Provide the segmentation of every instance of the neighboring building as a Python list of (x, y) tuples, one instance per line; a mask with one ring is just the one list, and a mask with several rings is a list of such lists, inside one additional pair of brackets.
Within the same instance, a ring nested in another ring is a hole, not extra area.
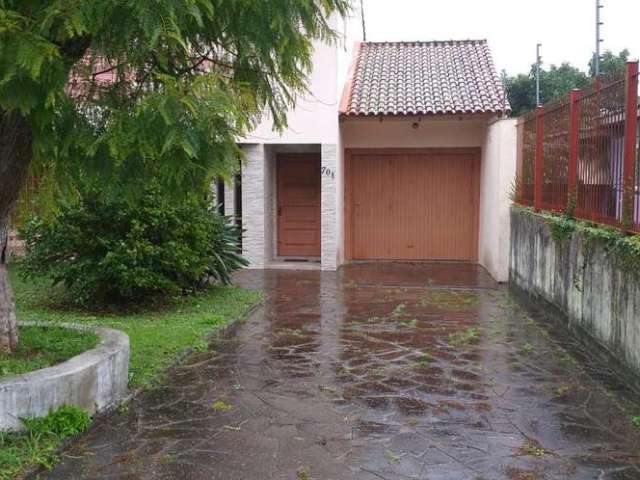
[(345, 262), (364, 260), (450, 260), (481, 263), (499, 281), (507, 280), (509, 241), (509, 191), (515, 174), (516, 140), (515, 121), (503, 119), (510, 108), (485, 40), (456, 41), (357, 43), (352, 53), (353, 63), (344, 83), (339, 77), (342, 47), (320, 44), (316, 47), (310, 92), (289, 115), (289, 128), (282, 134), (273, 133), (268, 117), (242, 144), (247, 156), (242, 168), (240, 188), (226, 188), (225, 207), (226, 213), (240, 215), (244, 229), (243, 252), (252, 268), (317, 266), (332, 271)]

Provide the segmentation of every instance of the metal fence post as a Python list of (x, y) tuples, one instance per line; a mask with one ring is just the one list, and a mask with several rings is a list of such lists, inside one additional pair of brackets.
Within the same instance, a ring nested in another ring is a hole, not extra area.
[(580, 127), (580, 119), (581, 121), (580, 109), (581, 89), (575, 89), (571, 91), (570, 98), (569, 140), (568, 178), (567, 179), (567, 201), (566, 210), (569, 215), (573, 215), (575, 209), (577, 204), (577, 167), (579, 151)]
[(543, 151), (544, 129), (544, 106), (539, 106), (536, 110), (536, 137), (535, 160), (534, 189), (534, 207), (537, 211), (541, 210), (542, 204), (542, 199), (543, 167)]
[(625, 94), (625, 117), (624, 140), (623, 181), (624, 185), (623, 190), (623, 228), (629, 230), (633, 227), (634, 221), (635, 185), (635, 164), (638, 118), (638, 81), (639, 63), (636, 61), (627, 63), (626, 71)]

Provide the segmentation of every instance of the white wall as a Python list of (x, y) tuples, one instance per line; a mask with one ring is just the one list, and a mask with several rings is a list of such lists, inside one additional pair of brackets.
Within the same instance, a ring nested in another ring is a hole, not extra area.
[[(266, 113), (255, 130), (239, 143), (246, 144), (247, 156), (243, 165), (243, 218), (246, 231), (245, 255), (249, 257), (252, 267), (259, 268), (266, 265), (276, 257), (277, 233), (275, 214), (275, 155), (277, 151), (306, 151), (310, 148), (322, 150), (322, 166), (332, 169), (333, 177), (322, 177), (322, 246), (322, 269), (335, 269), (343, 260), (343, 167), (338, 116), (339, 103), (343, 93), (344, 85), (352, 60), (354, 42), (361, 40), (359, 6), (355, 1), (351, 17), (343, 20), (336, 15), (330, 19), (330, 24), (340, 37), (332, 44), (314, 43), (313, 64), (314, 68), (309, 77), (309, 94), (299, 97), (295, 109), (287, 114), (288, 127), (282, 134), (273, 130), (272, 119)], [(227, 199), (227, 210), (233, 210), (233, 199)], [(258, 198), (261, 192), (265, 198), (264, 202)], [(262, 220), (253, 219), (257, 214)]]
[[(257, 128), (242, 142), (253, 143), (292, 143), (296, 144), (311, 143), (329, 143), (336, 144), (338, 136), (338, 126), (337, 122), (339, 99), (342, 92), (338, 85), (338, 55), (343, 49), (341, 40), (339, 43), (329, 44), (322, 42), (314, 42), (314, 51), (312, 60), (314, 67), (308, 78), (308, 93), (298, 98), (295, 109), (287, 114), (288, 127), (282, 134), (273, 130), (273, 124), (271, 116), (266, 112)], [(332, 17), (330, 22), (334, 28), (340, 27), (337, 17)]]
[(480, 204), (479, 247), (479, 261), (497, 281), (504, 282), (508, 280), (510, 231), (510, 191), (515, 177), (516, 165), (516, 119), (503, 119), (488, 125), (482, 150)]
[(337, 144), (339, 135), (338, 120), (338, 110), (345, 83), (352, 61), (354, 43), (363, 39), (360, 23), (359, 2), (353, 2), (351, 15), (344, 19), (335, 14), (328, 22), (338, 35), (337, 40), (331, 44), (320, 42), (314, 42), (313, 69), (308, 78), (309, 93), (298, 98), (295, 109), (288, 114), (288, 128), (282, 133), (273, 131), (272, 119), (266, 113), (257, 127), (242, 143), (266, 143), (281, 144), (292, 143)]

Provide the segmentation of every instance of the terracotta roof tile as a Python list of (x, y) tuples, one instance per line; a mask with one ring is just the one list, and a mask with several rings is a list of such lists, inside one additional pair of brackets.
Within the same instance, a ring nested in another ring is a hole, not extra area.
[(340, 113), (347, 116), (394, 115), (460, 114), (469, 113), (505, 113), (510, 109), (503, 86), (494, 66), (486, 40), (466, 40), (458, 41), (402, 42), (363, 42), (356, 51), (352, 72), (346, 86)]

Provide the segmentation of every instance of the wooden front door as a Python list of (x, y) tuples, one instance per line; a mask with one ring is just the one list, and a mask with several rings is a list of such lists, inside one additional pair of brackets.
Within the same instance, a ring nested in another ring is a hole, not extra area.
[(446, 150), (353, 150), (347, 154), (347, 223), (346, 228), (347, 258), (356, 260), (375, 259), (402, 260), (447, 260), (476, 261), (478, 254), (479, 174), (479, 153), (475, 150), (454, 149)]
[(321, 195), (320, 156), (316, 154), (277, 154), (277, 179), (278, 255), (284, 257), (319, 257), (321, 252), (320, 245), (320, 207)]

